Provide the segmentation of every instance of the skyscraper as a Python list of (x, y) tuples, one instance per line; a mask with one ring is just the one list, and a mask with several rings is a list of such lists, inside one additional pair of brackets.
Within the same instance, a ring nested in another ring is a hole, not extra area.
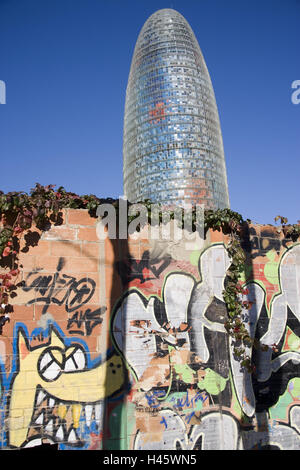
[(214, 93), (208, 70), (196, 38), (191, 28), (183, 16), (173, 9), (162, 9), (151, 15), (142, 28), (138, 37), (132, 60), (126, 93), (123, 144), (123, 169), (124, 193), (130, 202), (138, 202), (146, 199), (166, 205), (204, 204), (206, 208), (215, 209), (229, 207), (229, 201), (223, 144), (218, 112)]

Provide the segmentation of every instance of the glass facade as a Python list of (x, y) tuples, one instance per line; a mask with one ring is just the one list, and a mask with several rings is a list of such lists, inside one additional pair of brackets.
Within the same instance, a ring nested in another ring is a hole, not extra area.
[(138, 37), (131, 65), (126, 94), (123, 143), (123, 167), (124, 193), (130, 202), (138, 202), (147, 199), (165, 205), (204, 204), (206, 208), (215, 209), (229, 207), (227, 180), (222, 138), (218, 113), (214, 92), (207, 68), (198, 43), (191, 28), (183, 16), (173, 9), (163, 9), (152, 14), (145, 23)]

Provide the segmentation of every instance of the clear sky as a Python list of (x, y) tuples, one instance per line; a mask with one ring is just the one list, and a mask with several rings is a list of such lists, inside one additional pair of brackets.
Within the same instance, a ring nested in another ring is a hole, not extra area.
[(0, 0), (0, 79), (6, 83), (6, 104), (0, 104), (1, 191), (28, 191), (37, 183), (58, 185), (78, 194), (94, 194), (99, 197), (118, 197), (123, 194), (122, 161), (123, 116), (128, 75), (134, 48), (141, 27), (153, 12), (162, 8), (174, 8), (184, 16), (191, 26), (198, 40), (206, 61), (214, 87), (220, 116), (226, 160), (231, 208), (254, 221), (261, 223), (273, 223), (276, 215), (286, 216), (291, 224), (300, 219), (300, 106), (292, 103), (292, 82), (300, 79), (300, 0), (53, 0)]

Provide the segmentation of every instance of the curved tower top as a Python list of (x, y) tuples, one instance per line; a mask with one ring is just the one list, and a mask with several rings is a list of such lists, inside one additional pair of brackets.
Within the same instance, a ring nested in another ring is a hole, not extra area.
[(142, 28), (138, 37), (131, 64), (126, 94), (123, 143), (123, 169), (124, 193), (130, 202), (138, 202), (147, 199), (165, 205), (204, 204), (206, 208), (215, 209), (229, 207), (229, 201), (223, 144), (217, 107), (211, 80), (199, 45), (191, 28), (183, 16), (173, 9), (162, 9), (151, 15)]

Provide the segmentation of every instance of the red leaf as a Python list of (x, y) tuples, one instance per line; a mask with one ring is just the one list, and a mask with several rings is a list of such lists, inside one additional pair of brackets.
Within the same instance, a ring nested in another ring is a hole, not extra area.
[(8, 247), (8, 246), (4, 248), (2, 255), (4, 257), (8, 256), (10, 253), (11, 252), (10, 247)]

